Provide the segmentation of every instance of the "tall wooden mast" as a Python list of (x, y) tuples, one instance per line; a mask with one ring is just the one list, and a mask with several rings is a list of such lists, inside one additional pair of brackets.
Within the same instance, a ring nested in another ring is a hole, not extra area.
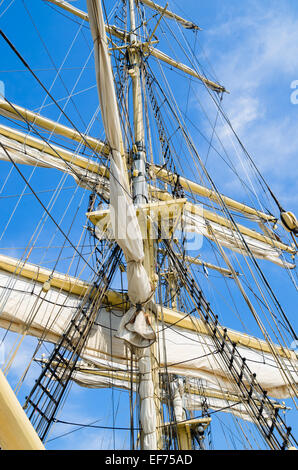
[[(133, 161), (132, 184), (134, 203), (136, 205), (144, 204), (148, 203), (148, 190), (146, 180), (146, 162), (145, 139), (141, 78), (140, 67), (141, 59), (140, 50), (138, 46), (137, 37), (135, 33), (136, 29), (135, 7), (134, 0), (129, 0), (130, 26), (130, 35), (129, 60), (130, 61), (129, 74), (132, 80), (133, 102), (134, 138), (133, 153)], [(159, 396), (159, 382), (156, 355), (156, 347), (152, 346), (151, 351), (148, 349), (140, 352), (141, 356), (145, 357), (151, 369), (151, 379), (154, 385), (155, 412), (156, 414), (156, 436), (157, 450), (162, 448), (161, 440), (160, 428), (161, 422)], [(155, 253), (154, 240), (150, 239), (150, 233), (144, 240), (144, 266), (147, 272), (149, 279), (154, 282), (155, 271), (154, 267)], [(141, 438), (141, 447), (144, 448), (144, 442)]]

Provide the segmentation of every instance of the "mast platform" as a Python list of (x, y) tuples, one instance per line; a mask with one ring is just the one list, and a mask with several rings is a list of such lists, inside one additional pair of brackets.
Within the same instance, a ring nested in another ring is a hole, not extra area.
[(169, 427), (173, 429), (177, 428), (177, 434), (179, 445), (180, 450), (192, 450), (192, 438), (193, 434), (197, 429), (200, 425), (204, 430), (209, 426), (211, 422), (211, 417), (204, 417), (202, 418), (194, 418), (186, 421), (165, 423), (165, 428)]

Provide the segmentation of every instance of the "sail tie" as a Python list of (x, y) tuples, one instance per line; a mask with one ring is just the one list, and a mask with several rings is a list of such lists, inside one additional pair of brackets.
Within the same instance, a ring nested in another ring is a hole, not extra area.
[(126, 312), (121, 321), (117, 332), (116, 337), (122, 339), (130, 345), (139, 348), (146, 348), (152, 345), (156, 340), (156, 335), (150, 320), (149, 313), (145, 311), (145, 307), (153, 300), (155, 289), (151, 284), (151, 291), (149, 296), (142, 302), (139, 301), (135, 303), (131, 301), (131, 308)]

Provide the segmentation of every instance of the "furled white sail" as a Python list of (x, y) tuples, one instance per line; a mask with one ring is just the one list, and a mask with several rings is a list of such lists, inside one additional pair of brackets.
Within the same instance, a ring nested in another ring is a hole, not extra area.
[[(217, 398), (200, 396), (192, 394), (185, 394), (182, 400), (182, 407), (190, 411), (195, 411), (204, 409), (204, 407), (216, 411), (220, 411), (225, 413), (229, 413), (246, 421), (254, 422), (253, 418), (249, 412), (247, 405), (246, 405), (239, 400), (238, 402), (227, 399), (221, 399)], [(266, 416), (268, 420), (272, 417), (264, 409), (263, 416)]]
[[(44, 338), (50, 341), (57, 342), (65, 330), (80, 300), (79, 296), (67, 293), (52, 287), (47, 293), (43, 293), (41, 283), (1, 271), (0, 276), (0, 327), (14, 331)], [(161, 347), (160, 367), (161, 373), (166, 366), (169, 373), (197, 379), (206, 380), (215, 386), (231, 392), (235, 392), (235, 384), (221, 360), (210, 336), (176, 325), (168, 324), (166, 329), (159, 334), (160, 342), (165, 335), (165, 347)], [(110, 311), (102, 307), (83, 351), (82, 358), (97, 367), (101, 367), (104, 361), (110, 361), (111, 369), (127, 365), (127, 353), (125, 343), (115, 336), (123, 317), (121, 310), (114, 309)], [(268, 391), (269, 396), (280, 399), (293, 395), (293, 388), (298, 382), (297, 370), (298, 366), (298, 361), (293, 359), (289, 360), (280, 356), (279, 360), (283, 370), (288, 370), (292, 378), (291, 388), (273, 355), (255, 348), (238, 345), (238, 349), (242, 357), (245, 357), (252, 372), (256, 373), (258, 381), (263, 388)]]
[[(109, 197), (109, 183), (107, 179), (88, 169), (88, 161), (86, 158), (80, 157), (86, 164), (86, 168), (81, 167), (75, 163), (75, 154), (63, 149), (63, 153), (68, 155), (68, 161), (64, 158), (59, 158), (59, 149), (55, 146), (51, 146), (52, 149), (57, 149), (57, 155), (52, 155), (46, 151), (46, 143), (45, 146), (45, 151), (40, 150), (32, 147), (26, 143), (21, 143), (13, 139), (4, 136), (0, 134), (0, 160), (5, 161), (11, 161), (10, 158), (17, 164), (24, 164), (39, 167), (56, 169), (69, 174), (73, 177), (78, 185), (89, 190), (94, 189), (102, 194), (107, 200)], [(92, 165), (92, 161), (90, 159), (90, 165)]]
[[(99, 193), (108, 201), (110, 197), (110, 183), (108, 179), (100, 175), (98, 171), (94, 171), (94, 162), (83, 157), (51, 144), (52, 155), (48, 150), (50, 149), (44, 144), (44, 150), (32, 147), (24, 137), (24, 144), (16, 140), (0, 134), (0, 142), (4, 147), (0, 146), (0, 160), (7, 161), (11, 161), (10, 158), (17, 164), (23, 164), (56, 169), (69, 174), (74, 178), (77, 184), (84, 188), (90, 189), (94, 189)], [(224, 246), (245, 256), (247, 255), (247, 249), (243, 242), (242, 237), (253, 255), (257, 258), (266, 260), (274, 263), (282, 267), (293, 269), (295, 264), (289, 262), (282, 258), (283, 249), (279, 245), (272, 237), (267, 242), (242, 234), (242, 236), (236, 231), (212, 220), (208, 219), (204, 210), (198, 206), (191, 206), (196, 208), (195, 212), (185, 211), (184, 216), (184, 231), (191, 232), (206, 237)], [(117, 225), (119, 237), (127, 236), (123, 233), (123, 227), (130, 225), (130, 219), (120, 218), (124, 204), (119, 208)], [(123, 166), (120, 159), (119, 164), (121, 169), (116, 180), (121, 181), (121, 177)], [(135, 226), (133, 222), (129, 232), (134, 235)], [(116, 224), (116, 214), (113, 210), (114, 228)], [(30, 137), (31, 140), (36, 140), (40, 144), (42, 142)], [(125, 180), (121, 184), (126, 188)], [(284, 249), (288, 249), (286, 245), (283, 245)], [(130, 246), (130, 250), (134, 249)]]
[[(141, 348), (147, 348), (156, 340), (155, 333), (144, 312), (144, 308), (151, 299), (155, 290), (152, 285), (143, 264), (144, 256), (142, 235), (130, 191), (127, 174), (124, 167), (122, 157), (124, 153), (122, 136), (111, 63), (108, 49), (104, 19), (100, 0), (87, 0), (87, 5), (91, 32), (93, 37), (97, 84), (103, 122), (107, 140), (110, 147), (111, 164), (110, 169), (110, 209), (113, 231), (118, 244), (123, 250), (127, 263), (128, 295), (132, 305), (118, 326), (118, 335), (121, 340), (121, 344), (123, 348), (123, 340), (131, 345)], [(145, 350), (143, 354), (138, 354), (140, 375), (143, 386), (140, 394), (141, 402), (141, 421), (144, 434), (144, 449), (156, 449), (157, 445), (156, 434), (156, 418), (151, 368), (150, 351)]]
[(140, 0), (143, 4), (155, 10), (167, 18), (172, 19), (176, 21), (182, 25), (184, 27), (188, 29), (196, 29), (196, 30), (200, 29), (199, 27), (190, 21), (188, 21), (167, 9), (167, 6), (165, 7), (159, 5), (155, 2), (150, 0)]
[[(171, 393), (167, 394), (165, 390), (166, 386), (162, 388), (162, 400), (166, 403), (170, 401), (173, 405), (175, 416), (177, 422), (182, 421), (186, 418), (185, 410), (196, 412), (205, 409), (230, 413), (247, 421), (253, 421), (253, 415), (250, 413), (245, 401), (238, 396), (224, 391), (219, 385), (217, 386), (205, 380), (200, 380), (186, 379), (180, 376), (170, 382)], [(140, 391), (136, 370), (131, 370), (130, 365), (117, 364), (117, 368), (113, 366), (113, 362), (103, 360), (97, 363), (97, 367), (93, 366), (88, 361), (79, 361), (76, 370), (72, 375), (72, 380), (80, 386), (93, 389), (108, 388), (118, 388), (124, 390)], [(65, 369), (61, 366), (57, 368), (56, 373), (62, 375)], [(47, 360), (42, 358), (41, 363), (46, 364)], [(276, 402), (272, 402), (274, 406), (282, 406)], [(254, 400), (258, 400), (258, 396), (254, 396)], [(269, 420), (271, 415), (267, 415)]]
[(142, 307), (151, 299), (153, 291), (150, 281), (142, 263), (144, 258), (143, 242), (141, 233), (127, 180), (122, 158), (123, 148), (121, 128), (112, 72), (101, 5), (101, 1), (89, 0), (87, 2), (90, 26), (94, 42), (94, 49), (98, 90), (103, 121), (107, 139), (111, 150), (110, 185), (110, 202), (111, 218), (114, 236), (125, 255), (127, 263), (128, 294), (133, 306), (127, 313), (120, 326), (119, 333), (120, 337), (137, 347), (146, 347), (153, 343), (155, 339), (154, 331), (147, 323)]
[[(210, 220), (204, 216), (204, 210), (197, 205), (195, 213), (185, 210), (184, 219), (185, 224), (183, 229), (187, 232), (192, 232), (206, 237), (244, 256), (248, 256), (248, 250), (245, 245), (246, 244), (250, 251), (256, 258), (270, 261), (282, 267), (286, 267), (291, 269), (295, 268), (295, 264), (287, 262), (287, 261), (281, 258), (282, 254), (282, 250), (276, 246), (274, 246), (274, 240), (272, 239), (271, 245), (260, 240), (255, 239), (247, 235), (240, 235), (237, 231)], [(245, 243), (241, 240), (244, 239)]]

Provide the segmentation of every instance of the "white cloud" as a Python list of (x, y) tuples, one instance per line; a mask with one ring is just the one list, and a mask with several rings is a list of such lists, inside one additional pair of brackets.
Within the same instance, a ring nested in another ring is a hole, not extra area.
[[(208, 54), (216, 71), (216, 75), (232, 94), (225, 96), (223, 105), (234, 128), (248, 150), (257, 166), (283, 203), (295, 204), (297, 200), (295, 186), (297, 175), (297, 159), (298, 137), (297, 127), (298, 107), (291, 104), (290, 99), (292, 91), (290, 87), (293, 80), (298, 79), (297, 61), (298, 53), (298, 18), (287, 8), (289, 1), (280, 7), (279, 2), (272, 2), (272, 9), (264, 2), (249, 1), (238, 11), (231, 9), (227, 12), (220, 12), (226, 21), (207, 32)], [(237, 160), (228, 129), (219, 123), (217, 130), (227, 150), (234, 154), (234, 162), (238, 170), (241, 166)], [(230, 183), (227, 179), (225, 183), (227, 189)], [(222, 48), (216, 45), (222, 40)]]
[(233, 17), (218, 28), (208, 31), (208, 35), (211, 41), (218, 38), (223, 38), (228, 48), (223, 54), (223, 47), (220, 51), (221, 60), (217, 61), (216, 67), (217, 73), (224, 82), (228, 79), (227, 87), (233, 92), (240, 90), (253, 90), (261, 85), (266, 86), (266, 79), (270, 78), (277, 73), (279, 77), (286, 74), (297, 74), (296, 58), (298, 53), (298, 18), (284, 8), (278, 8), (276, 3), (270, 10), (259, 2), (251, 1), (246, 3), (241, 16)]

